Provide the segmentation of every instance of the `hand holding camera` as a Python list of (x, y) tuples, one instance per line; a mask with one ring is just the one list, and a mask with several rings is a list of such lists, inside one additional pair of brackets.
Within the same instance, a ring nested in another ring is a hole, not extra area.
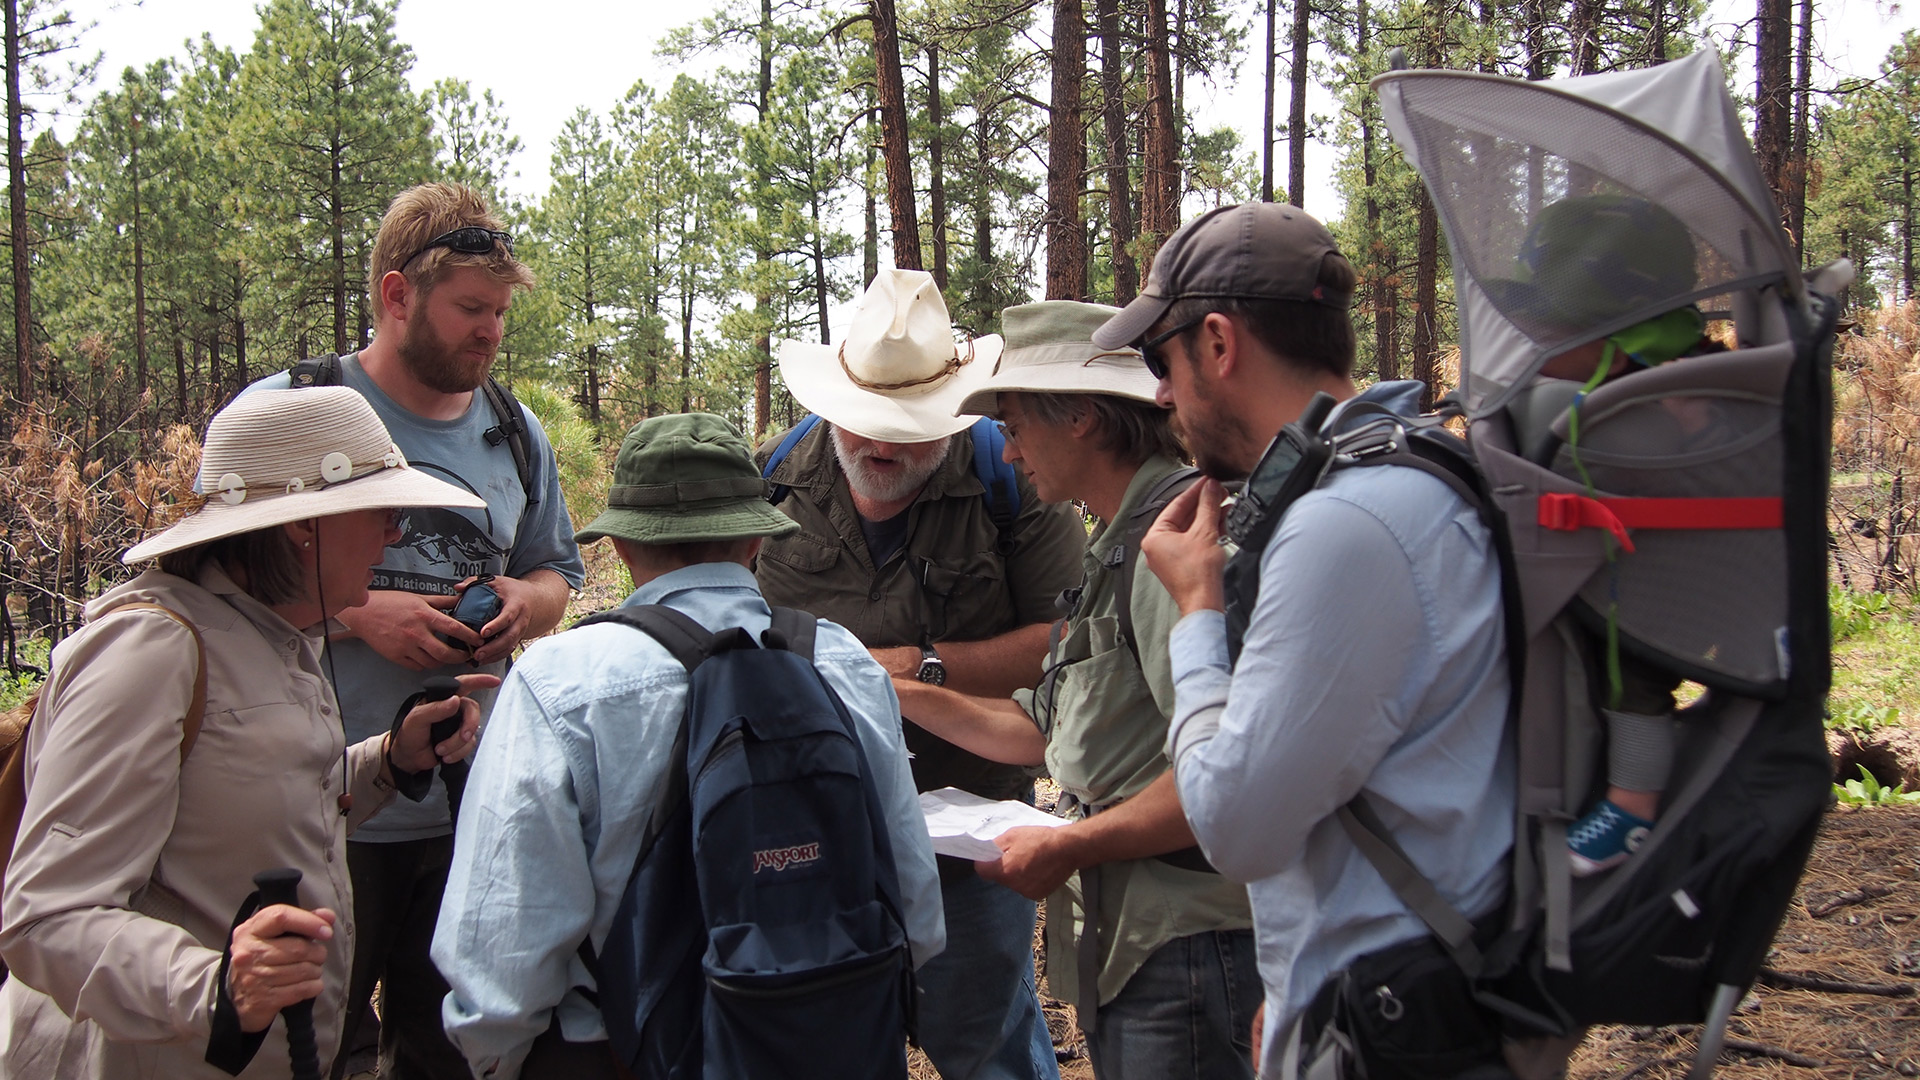
[[(483, 635), (484, 628), (501, 614), (505, 605), (498, 592), (489, 583), (495, 579), (493, 574), (482, 574), (465, 587), (449, 613), (452, 618), (469, 628), (477, 635)], [(486, 643), (486, 638), (482, 636), (481, 646), (475, 646), (443, 636), (442, 640), (453, 647), (466, 649), (469, 656)]]

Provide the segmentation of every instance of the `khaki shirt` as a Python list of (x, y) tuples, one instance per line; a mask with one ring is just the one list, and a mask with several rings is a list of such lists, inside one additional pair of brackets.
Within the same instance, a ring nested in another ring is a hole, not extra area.
[[(920, 645), (924, 639), (966, 641), (987, 639), (1029, 624), (1052, 622), (1058, 615), (1055, 598), (1077, 582), (1085, 527), (1070, 505), (1042, 503), (1023, 475), (1019, 480), (1020, 506), (1010, 555), (996, 553), (998, 534), (972, 464), (972, 437), (967, 430), (953, 436), (946, 461), (910, 507), (906, 542), (884, 565), (874, 566), (845, 477), (833, 452), (829, 423), (820, 423), (795, 446), (770, 479), (792, 489), (779, 507), (803, 527), (799, 532), (765, 542), (754, 570), (768, 603), (801, 609), (845, 626), (868, 648)], [(1029, 784), (1027, 769), (987, 761), (908, 724), (904, 731), (919, 791), (952, 785), (992, 799), (1016, 798)], [(763, 467), (780, 437), (764, 441), (755, 456)]]
[[(1136, 551), (1131, 593), (1131, 614), (1139, 660), (1120, 636), (1116, 588), (1119, 576), (1109, 561), (1136, 506), (1158, 482), (1181, 466), (1170, 458), (1154, 457), (1142, 465), (1130, 482), (1115, 520), (1088, 542), (1083, 561), (1085, 576), (1079, 606), (1049, 654), (1046, 667), (1054, 676), (1035, 691), (1019, 691), (1014, 698), (1047, 734), (1046, 763), (1062, 790), (1082, 803), (1104, 808), (1138, 794), (1171, 767), (1163, 752), (1174, 701), (1168, 638), (1180, 614), (1170, 595)], [(1219, 875), (1179, 868), (1157, 858), (1112, 862), (1080, 872), (1048, 899), (1047, 976), (1051, 993), (1062, 1000), (1079, 1001), (1077, 957), (1084, 919), (1080, 886), (1081, 873), (1101, 874), (1099, 1001), (1109, 1003), (1153, 952), (1176, 938), (1207, 931), (1249, 928), (1252, 924), (1246, 888)]]
[[(138, 1080), (150, 1077), (225, 1080), (226, 1074), (205, 1062), (219, 969), (232, 921), (259, 871), (287, 866), (302, 871), (300, 902), (338, 914), (313, 1019), (323, 1072), (336, 1049), (354, 940), (345, 846), (348, 830), (390, 800), (392, 788), (378, 789), (379, 739), (347, 747), (321, 659), (322, 642), (239, 590), (223, 571), (211, 568), (197, 584), (152, 569), (90, 604), (87, 625), (58, 646), (26, 744), (27, 801), (0, 908), (0, 951), (13, 974), (0, 989), (0, 1075), (41, 1080)], [(114, 610), (141, 601), (159, 604), (194, 622), (204, 639), (208, 667), (206, 712), (197, 741), (183, 764), (179, 751), (195, 673), (195, 648), (187, 629), (160, 612)], [(242, 1077), (287, 1077), (291, 1071), (283, 1024), (275, 1023)], [(343, 753), (354, 799), (351, 818), (340, 813)]]

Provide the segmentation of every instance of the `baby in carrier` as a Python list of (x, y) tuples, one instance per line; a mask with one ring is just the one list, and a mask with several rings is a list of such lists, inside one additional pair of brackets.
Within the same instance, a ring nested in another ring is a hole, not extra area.
[[(1512, 280), (1488, 282), (1495, 304), (1546, 323), (1568, 326), (1595, 325), (1641, 305), (1645, 297), (1686, 293), (1697, 280), (1696, 256), (1688, 230), (1665, 209), (1630, 195), (1593, 195), (1566, 199), (1541, 209), (1523, 243)], [(1604, 797), (1567, 831), (1574, 875), (1589, 876), (1622, 864), (1651, 833), (1672, 768), (1679, 675), (1619, 649), (1610, 614), (1593, 651), (1605, 661), (1602, 710), (1607, 738), (1607, 785)], [(1661, 364), (1727, 350), (1705, 334), (1705, 319), (1698, 307), (1690, 303), (1550, 357), (1537, 378), (1508, 408), (1520, 448), (1535, 462), (1581, 480), (1591, 496), (1595, 486), (1579, 453), (1580, 408), (1585, 396), (1600, 385)], [(1724, 441), (1726, 420), (1709, 401), (1679, 396), (1663, 399), (1658, 410), (1642, 410), (1636, 432), (1648, 453), (1677, 457), (1692, 447)], [(1565, 438), (1555, 432), (1555, 421), (1566, 415)]]

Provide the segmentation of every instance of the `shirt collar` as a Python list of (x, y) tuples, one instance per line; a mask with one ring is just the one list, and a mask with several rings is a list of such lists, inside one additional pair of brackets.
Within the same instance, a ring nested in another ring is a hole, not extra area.
[(275, 642), (290, 632), (318, 643), (326, 632), (343, 633), (346, 628), (336, 620), (328, 619), (307, 628), (295, 627), (271, 607), (260, 602), (238, 586), (217, 560), (207, 560), (196, 581), (202, 588), (220, 597), (256, 627), (263, 636)]
[(1136, 471), (1124, 493), (1121, 504), (1114, 516), (1089, 543), (1089, 551), (1103, 551), (1106, 546), (1121, 542), (1122, 535), (1114, 530), (1123, 527), (1147, 493), (1165, 477), (1183, 467), (1180, 462), (1163, 454), (1156, 453), (1145, 461)]
[(680, 568), (657, 577), (634, 591), (621, 605), (629, 607), (663, 603), (669, 596), (688, 591), (721, 588), (737, 588), (758, 592), (758, 585), (751, 571), (743, 565), (732, 562), (708, 562)]

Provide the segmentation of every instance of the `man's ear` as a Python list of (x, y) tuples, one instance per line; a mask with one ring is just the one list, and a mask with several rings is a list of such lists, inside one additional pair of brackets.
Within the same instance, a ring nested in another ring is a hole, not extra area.
[(1238, 324), (1222, 312), (1213, 312), (1206, 316), (1194, 337), (1193, 356), (1203, 375), (1213, 381), (1229, 378), (1236, 372), (1241, 355)]
[(406, 322), (412, 305), (417, 298), (418, 292), (400, 271), (394, 270), (386, 273), (380, 280), (379, 295), (379, 309), (390, 319), (400, 322)]

